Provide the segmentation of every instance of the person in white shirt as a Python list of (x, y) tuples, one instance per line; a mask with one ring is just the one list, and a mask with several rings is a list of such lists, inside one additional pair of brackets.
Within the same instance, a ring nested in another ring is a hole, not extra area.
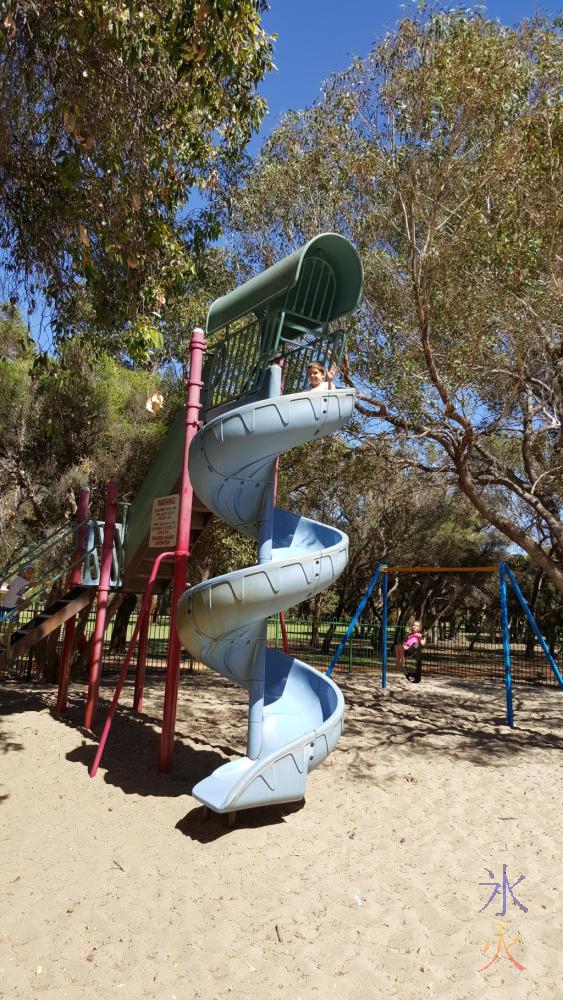
[(329, 370), (321, 362), (311, 362), (308, 366), (307, 370), (310, 392), (326, 392), (334, 389), (333, 381), (338, 370), (334, 364)]
[(29, 565), (22, 569), (18, 575), (12, 579), (3, 595), (3, 601), (0, 607), (0, 620), (10, 617), (13, 621), (17, 619), (13, 613), (17, 607), (23, 603), (23, 595), (25, 591), (29, 586), (35, 574), (35, 566)]

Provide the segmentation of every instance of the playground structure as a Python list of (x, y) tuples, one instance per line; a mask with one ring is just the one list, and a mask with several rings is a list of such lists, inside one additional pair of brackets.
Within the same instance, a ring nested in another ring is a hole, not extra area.
[[(86, 486), (81, 489), (75, 523), (58, 528), (42, 542), (26, 550), (24, 554), (3, 569), (2, 576), (4, 580), (16, 576), (24, 564), (49, 558), (55, 568), (48, 573), (48, 578), (37, 580), (22, 605), (5, 617), (7, 625), (0, 648), (0, 664), (6, 664), (39, 643), (65, 623), (65, 643), (61, 666), (61, 677), (66, 671), (66, 660), (69, 667), (76, 615), (92, 605), (101, 581), (101, 565), (103, 565), (103, 579), (106, 590), (119, 587), (124, 531), (124, 524), (116, 522), (115, 482), (111, 481), (108, 488), (105, 523), (88, 518), (89, 490)], [(24, 624), (19, 624), (20, 612), (48, 593), (56, 582), (67, 585), (61, 595), (49, 601), (41, 611)]]
[[(171, 771), (181, 655), (179, 633), (193, 656), (249, 691), (247, 756), (224, 766), (196, 786), (193, 794), (214, 811), (231, 813), (257, 804), (292, 801), (303, 798), (308, 772), (322, 760), (336, 742), (342, 725), (343, 699), (330, 677), (378, 581), (383, 595), (382, 687), (387, 685), (388, 575), (403, 572), (495, 572), (500, 578), (507, 722), (513, 726), (512, 683), (506, 599), (507, 582), (512, 586), (526, 612), (560, 686), (561, 676), (509, 567), (377, 567), (368, 589), (324, 675), (288, 653), (282, 611), (329, 587), (345, 566), (347, 538), (333, 528), (274, 509), (277, 456), (294, 446), (338, 430), (352, 413), (354, 394), (350, 389), (316, 394), (302, 391), (310, 359), (339, 363), (345, 335), (330, 324), (356, 307), (361, 293), (362, 268), (354, 248), (339, 235), (325, 234), (210, 306), (205, 332), (212, 342), (203, 365), (206, 343), (203, 331), (195, 330), (191, 342), (187, 401), (184, 413), (177, 416), (128, 513), (117, 520), (117, 482), (109, 482), (104, 522), (93, 522), (88, 516), (88, 489), (82, 489), (73, 538), (72, 557), (57, 572), (69, 584), (60, 599), (25, 626), (10, 631), (0, 661), (16, 656), (65, 622), (64, 644), (59, 667), (58, 714), (66, 709), (76, 616), (97, 598), (84, 726), (94, 728), (99, 692), (103, 641), (113, 595), (119, 592), (143, 593), (143, 600), (90, 774), (95, 776), (137, 644), (134, 710), (141, 711), (152, 596), (172, 585), (171, 612), (159, 767)], [(259, 543), (259, 565), (186, 589), (189, 554), (197, 538), (213, 513)], [(151, 541), (151, 515), (155, 499), (170, 499), (179, 496), (178, 530), (168, 548)], [(284, 652), (266, 649), (266, 620), (279, 612)]]
[[(368, 587), (357, 608), (342, 639), (334, 653), (327, 669), (327, 676), (331, 675), (353, 633), (370, 598), (378, 583), (382, 586), (382, 634), (381, 685), (384, 690), (387, 686), (389, 606), (389, 577), (393, 575), (422, 573), (443, 574), (484, 573), (498, 574), (500, 599), (506, 711), (506, 722), (509, 727), (514, 727), (513, 693), (510, 636), (507, 594), (509, 583), (512, 588), (523, 610), (527, 620), (547, 660), (559, 687), (563, 690), (563, 678), (556, 662), (527, 603), (519, 585), (508, 563), (503, 562), (496, 566), (443, 567), (425, 566), (410, 567), (388, 566), (384, 563), (378, 564), (369, 582)], [(423, 651), (419, 650), (418, 655), (422, 660), (424, 656)]]
[[(115, 557), (117, 482), (109, 483), (98, 576), (85, 570), (94, 550), (89, 545), (91, 523), (87, 516), (87, 490), (83, 491), (76, 528), (77, 546), (67, 583), (80, 590), (80, 606), (65, 595), (65, 617), (43, 612), (41, 638), (65, 621), (65, 643), (59, 671), (58, 713), (66, 709), (75, 617), (97, 588), (97, 609), (90, 661), (85, 727), (94, 728), (100, 684), (102, 647), (112, 587), (144, 594), (143, 602), (91, 773), (95, 774), (137, 639), (139, 643), (134, 708), (141, 710), (151, 594), (172, 581), (171, 618), (159, 769), (171, 770), (179, 673), (180, 647), (176, 625), (177, 608), (192, 608), (192, 600), (178, 604), (186, 586), (190, 547), (213, 511), (232, 523), (231, 508), (236, 511), (235, 523), (259, 542), (260, 566), (272, 561), (270, 570), (249, 571), (236, 598), (238, 618), (229, 620), (239, 642), (237, 655), (215, 659), (199, 630), (186, 628), (187, 639), (209, 663), (249, 688), (248, 773), (221, 797), (216, 789), (225, 787), (224, 774), (210, 778), (209, 791), (200, 789), (202, 800), (218, 811), (231, 811), (264, 802), (293, 801), (303, 797), (307, 772), (329, 753), (340, 732), (344, 701), (334, 683), (303, 663), (278, 653), (265, 654), (266, 620), (274, 604), (280, 610), (330, 585), (345, 565), (348, 539), (341, 532), (273, 508), (278, 453), (339, 428), (353, 412), (354, 390), (341, 390), (314, 398), (302, 391), (309, 360), (340, 363), (345, 335), (330, 324), (355, 309), (361, 296), (363, 274), (359, 257), (349, 242), (337, 234), (322, 234), (282, 261), (213, 304), (207, 317), (206, 334), (217, 337), (202, 374), (202, 358), (206, 345), (202, 331), (195, 330), (191, 340), (188, 394), (182, 437), (178, 418), (129, 511), (120, 560)], [(229, 478), (238, 486), (230, 497), (219, 462), (197, 469), (198, 444), (190, 448), (203, 418), (204, 453), (213, 439), (224, 447), (226, 430), (243, 426), (246, 440), (240, 452), (228, 445), (224, 455), (237, 457)], [(179, 490), (179, 520), (174, 550), (162, 552), (150, 544), (149, 515), (155, 499)], [(248, 586), (252, 577), (280, 595), (268, 603), (263, 592), (249, 620)], [(9, 636), (4, 658), (18, 652), (24, 637)], [(207, 638), (214, 641), (229, 625), (219, 615)], [(40, 635), (25, 625), (28, 646)], [(198, 491), (195, 500), (190, 475), (195, 467)], [(203, 591), (194, 587), (190, 593), (196, 601)], [(224, 641), (232, 648), (235, 639), (229, 634)], [(210, 581), (205, 593), (218, 592)], [(251, 655), (243, 666), (242, 649)], [(228, 585), (234, 595), (238, 580)], [(110, 576), (117, 563), (118, 579)], [(260, 452), (253, 454), (260, 438)]]

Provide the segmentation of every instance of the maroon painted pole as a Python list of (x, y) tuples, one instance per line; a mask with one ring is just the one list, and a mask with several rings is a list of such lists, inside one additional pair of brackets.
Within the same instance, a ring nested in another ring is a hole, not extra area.
[(189, 556), (193, 498), (193, 490), (189, 476), (188, 463), (190, 445), (198, 429), (202, 381), (201, 377), (205, 342), (203, 330), (197, 328), (193, 331), (190, 343), (190, 365), (188, 381), (188, 391), (185, 413), (184, 448), (181, 474), (180, 501), (171, 609), (168, 653), (159, 764), (160, 772), (171, 772), (176, 719), (181, 647), (176, 628), (176, 611), (178, 602), (187, 585), (187, 573)]
[[(81, 558), (85, 553), (87, 534), (87, 525), (85, 524), (88, 514), (90, 491), (88, 487), (81, 487), (79, 497), (76, 519), (78, 527), (77, 544), (72, 559), (73, 565), (68, 582), (70, 589), (81, 584), (82, 566)], [(59, 682), (56, 713), (59, 717), (66, 710), (75, 630), (76, 622), (76, 615), (73, 615), (65, 624), (63, 648), (59, 668)]]
[(112, 477), (109, 481), (106, 494), (105, 519), (100, 568), (100, 578), (98, 587), (96, 617), (90, 662), (89, 683), (84, 724), (86, 728), (91, 730), (94, 724), (97, 708), (101, 675), (102, 657), (109, 595), (111, 571), (115, 532), (118, 485), (117, 479)]
[(161, 561), (166, 558), (174, 557), (175, 552), (163, 552), (155, 559), (139, 614), (122, 668), (110, 708), (108, 712), (94, 760), (89, 770), (90, 777), (95, 777), (109, 733), (132, 656), (136, 641), (142, 624), (146, 618), (150, 618), (150, 600), (153, 583), (157, 576)]
[(139, 642), (137, 656), (133, 709), (138, 712), (142, 712), (143, 701), (146, 660), (151, 619), (151, 602), (149, 601), (146, 613), (142, 621), (139, 634)]

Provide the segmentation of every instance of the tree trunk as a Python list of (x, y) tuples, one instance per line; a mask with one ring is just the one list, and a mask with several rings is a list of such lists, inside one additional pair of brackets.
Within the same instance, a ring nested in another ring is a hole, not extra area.
[[(60, 626), (39, 642), (34, 649), (35, 660), (38, 668), (38, 675), (45, 683), (56, 683), (57, 679), (59, 654), (58, 643), (61, 631)], [(47, 607), (59, 598), (63, 592), (62, 579), (53, 585), (44, 602), (44, 606)]]
[[(332, 622), (329, 627), (323, 639), (322, 650), (323, 654), (328, 655), (330, 651), (332, 641), (337, 623)], [(346, 593), (340, 595), (339, 602), (335, 611), (335, 619), (338, 621), (343, 612), (346, 602)]]
[(127, 644), (127, 632), (130, 619), (137, 605), (137, 595), (133, 593), (125, 594), (124, 599), (118, 609), (113, 626), (109, 649), (110, 653), (116, 653), (125, 652)]
[(473, 652), (476, 643), (479, 639), (481, 635), (482, 629), (482, 619), (480, 619), (476, 626), (471, 639), (468, 647), (469, 651)]
[[(535, 574), (532, 593), (529, 603), (529, 607), (534, 617), (537, 604), (544, 577), (543, 570), (538, 569)], [(526, 641), (524, 657), (533, 661), (535, 650), (536, 637), (530, 624), (527, 620)]]
[(39, 642), (35, 649), (35, 658), (38, 668), (39, 675), (44, 682), (50, 684), (56, 684), (58, 675), (58, 668), (60, 652), (58, 648), (58, 644), (61, 631), (61, 626), (60, 626)]
[(310, 644), (313, 649), (316, 648), (318, 641), (318, 635), (320, 618), (322, 606), (322, 594), (318, 593), (314, 598), (312, 604), (312, 614), (311, 633)]

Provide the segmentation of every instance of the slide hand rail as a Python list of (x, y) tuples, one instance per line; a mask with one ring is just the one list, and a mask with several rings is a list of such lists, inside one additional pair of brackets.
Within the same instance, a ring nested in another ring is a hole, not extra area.
[(51, 534), (37, 542), (20, 550), (7, 564), (0, 569), (0, 581), (9, 580), (17, 575), (27, 565), (34, 565), (43, 560), (44, 556), (62, 542), (66, 541), (75, 543), (79, 529), (89, 523), (89, 520), (79, 524), (75, 522), (65, 523), (54, 530)]

